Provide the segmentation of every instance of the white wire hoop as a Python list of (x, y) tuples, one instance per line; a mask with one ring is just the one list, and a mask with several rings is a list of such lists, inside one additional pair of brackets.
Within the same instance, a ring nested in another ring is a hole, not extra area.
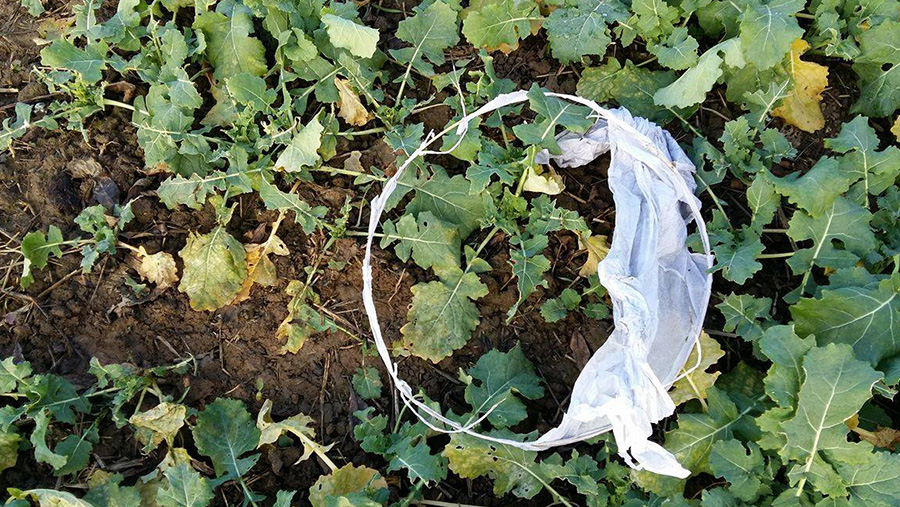
[[(519, 441), (487, 435), (474, 430), (503, 400), (494, 405), (483, 415), (464, 425), (445, 417), (439, 412), (416, 398), (410, 386), (398, 376), (398, 366), (393, 360), (383, 336), (373, 296), (372, 250), (375, 237), (388, 199), (394, 192), (403, 173), (417, 159), (424, 156), (449, 154), (459, 146), (473, 119), (508, 106), (528, 101), (527, 91), (522, 90), (499, 96), (470, 113), (466, 114), (458, 121), (436, 134), (430, 131), (418, 148), (414, 150), (385, 184), (380, 195), (372, 200), (365, 254), (362, 264), (363, 289), (362, 296), (376, 348), (404, 404), (430, 429), (444, 433), (462, 433), (485, 440), (529, 450), (540, 450), (585, 440), (611, 430), (609, 425), (591, 432), (547, 442)], [(699, 232), (707, 259), (707, 267), (703, 309), (704, 314), (711, 293), (712, 275), (708, 272), (712, 265), (712, 254), (706, 226), (692, 192), (670, 158), (659, 151), (653, 141), (630, 124), (591, 100), (564, 94), (545, 92), (545, 95), (576, 103), (590, 108), (594, 117), (605, 120), (609, 125), (626, 132), (655, 160), (646, 164), (658, 177), (668, 183), (683, 199)], [(697, 362), (664, 385), (658, 384), (656, 388), (666, 390), (676, 381), (687, 375), (701, 364), (699, 341), (704, 316), (699, 314), (689, 337), (692, 349), (697, 349)], [(434, 150), (428, 149), (438, 140), (455, 129), (458, 141), (448, 150)], [(684, 355), (678, 369), (683, 368), (689, 354)]]

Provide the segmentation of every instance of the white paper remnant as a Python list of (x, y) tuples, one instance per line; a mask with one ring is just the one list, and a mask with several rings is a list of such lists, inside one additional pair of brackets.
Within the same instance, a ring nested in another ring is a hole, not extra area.
[[(418, 157), (448, 153), (453, 150), (433, 151), (428, 147), (454, 128), (461, 141), (472, 119), (506, 106), (527, 101), (525, 90), (501, 95), (438, 134), (431, 133), (386, 183), (380, 196), (372, 200), (365, 257), (363, 263), (363, 299), (377, 349), (404, 403), (431, 429), (448, 433), (461, 433), (528, 450), (543, 450), (588, 439), (611, 430), (623, 459), (633, 468), (682, 478), (690, 475), (669, 452), (650, 440), (652, 424), (674, 413), (675, 406), (666, 391), (677, 379), (699, 337), (710, 296), (712, 257), (705, 224), (700, 214), (700, 202), (693, 193), (695, 168), (670, 134), (644, 118), (634, 118), (626, 109), (607, 110), (581, 97), (551, 93), (546, 95), (586, 105), (596, 114), (598, 121), (585, 135), (565, 132), (557, 137), (563, 155), (553, 156), (544, 151), (538, 154), (535, 161), (566, 167), (579, 167), (610, 151), (609, 183), (617, 211), (611, 247), (607, 257), (598, 264), (598, 274), (613, 303), (614, 331), (588, 362), (574, 384), (570, 404), (559, 425), (536, 440), (522, 442), (478, 433), (475, 428), (487, 415), (465, 426), (446, 418), (436, 410), (413, 397), (412, 388), (401, 379), (383, 337), (373, 299), (371, 252), (387, 199), (393, 193), (404, 170)], [(689, 223), (693, 222), (700, 234), (706, 253), (691, 253), (686, 244)]]

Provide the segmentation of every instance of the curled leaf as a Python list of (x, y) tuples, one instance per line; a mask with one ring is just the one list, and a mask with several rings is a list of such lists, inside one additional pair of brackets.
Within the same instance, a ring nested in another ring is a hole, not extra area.
[(791, 47), (791, 67), (794, 80), (794, 88), (787, 97), (783, 100), (782, 105), (772, 111), (772, 115), (783, 119), (789, 124), (807, 132), (814, 132), (824, 127), (824, 118), (820, 105), (822, 94), (828, 83), (828, 71), (827, 67), (811, 62), (804, 61), (800, 59), (801, 54), (809, 48), (809, 44), (801, 39), (796, 39)]
[(524, 191), (537, 192), (552, 195), (559, 195), (565, 188), (562, 178), (551, 167), (546, 173), (538, 174), (532, 167), (528, 167), (523, 188)]
[(129, 420), (130, 424), (136, 428), (135, 437), (144, 444), (144, 452), (149, 452), (153, 450), (165, 439), (171, 446), (176, 434), (183, 425), (188, 409), (182, 404), (163, 402), (152, 409), (134, 414)]
[(140, 249), (140, 262), (135, 268), (143, 279), (155, 284), (159, 290), (164, 290), (178, 282), (177, 267), (173, 256), (166, 252), (160, 252), (151, 255), (146, 253), (142, 246)]
[(340, 110), (338, 115), (349, 124), (355, 126), (361, 126), (366, 124), (372, 117), (361, 102), (358, 95), (350, 86), (348, 81), (335, 77), (334, 81), (338, 91), (339, 95), (338, 105)]
[(289, 254), (288, 248), (278, 236), (272, 234), (265, 243), (244, 245), (247, 263), (247, 276), (244, 281), (241, 289), (235, 297), (231, 304), (237, 304), (249, 298), (251, 289), (255, 283), (265, 287), (270, 287), (277, 282), (276, 268), (269, 255), (285, 256)]
[(685, 365), (685, 370), (697, 366), (694, 370), (673, 384), (673, 390), (669, 393), (676, 406), (693, 399), (706, 400), (706, 390), (714, 384), (721, 372), (707, 372), (707, 369), (724, 356), (724, 352), (716, 340), (712, 339), (704, 330), (700, 335), (699, 343), (701, 358), (698, 366), (697, 348), (692, 349), (691, 353)]
[(599, 262), (605, 258), (610, 249), (605, 235), (595, 235), (585, 239), (579, 235), (579, 246), (580, 250), (586, 250), (588, 254), (587, 259), (579, 272), (579, 276), (587, 277), (596, 274)]

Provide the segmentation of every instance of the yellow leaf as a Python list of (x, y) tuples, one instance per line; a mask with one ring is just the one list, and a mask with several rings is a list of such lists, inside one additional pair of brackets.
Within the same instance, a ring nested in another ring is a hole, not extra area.
[(172, 255), (165, 252), (160, 252), (151, 255), (147, 255), (143, 247), (139, 247), (140, 263), (135, 267), (142, 278), (156, 285), (158, 289), (163, 290), (175, 284), (178, 280), (176, 264)]
[(362, 126), (372, 119), (372, 115), (366, 110), (355, 91), (349, 86), (348, 81), (335, 77), (334, 81), (339, 93), (338, 105), (340, 110), (338, 115), (349, 124), (355, 126)]
[(900, 116), (899, 114), (890, 130), (894, 135), (896, 139), (900, 142)]
[(790, 94), (783, 100), (782, 105), (772, 111), (772, 115), (784, 119), (786, 123), (806, 132), (814, 132), (824, 127), (824, 118), (821, 108), (822, 93), (827, 86), (828, 69), (824, 66), (811, 62), (804, 61), (800, 59), (801, 54), (809, 48), (809, 44), (800, 38), (793, 42), (791, 49), (791, 67), (794, 80), (794, 87)]
[[(713, 339), (704, 331), (699, 336), (701, 356), (699, 366), (690, 373), (673, 384), (673, 388), (669, 393), (676, 406), (693, 399), (698, 399), (702, 401), (706, 399), (706, 390), (714, 384), (720, 372), (707, 373), (707, 369), (725, 355), (717, 341)], [(692, 368), (697, 364), (697, 348), (694, 347), (685, 366), (686, 370)]]
[(244, 245), (246, 253), (247, 269), (248, 275), (244, 281), (240, 290), (231, 303), (236, 304), (249, 298), (250, 292), (255, 283), (266, 287), (274, 285), (277, 280), (276, 267), (268, 255), (271, 254), (285, 256), (289, 254), (288, 248), (279, 237), (273, 234), (264, 244), (248, 244)]
[(144, 446), (144, 451), (149, 452), (156, 448), (164, 440), (168, 441), (171, 446), (178, 431), (183, 426), (187, 411), (186, 406), (176, 403), (162, 402), (155, 407), (147, 411), (134, 414), (129, 420), (130, 424), (136, 428), (135, 436)]
[(579, 235), (579, 249), (588, 251), (588, 255), (587, 259), (579, 272), (579, 276), (588, 277), (597, 273), (597, 269), (599, 262), (605, 258), (609, 251), (609, 247), (606, 235), (594, 235), (585, 240)]
[(532, 167), (528, 167), (523, 187), (524, 191), (544, 193), (550, 195), (558, 195), (566, 188), (561, 177), (551, 167), (547, 173), (538, 174)]

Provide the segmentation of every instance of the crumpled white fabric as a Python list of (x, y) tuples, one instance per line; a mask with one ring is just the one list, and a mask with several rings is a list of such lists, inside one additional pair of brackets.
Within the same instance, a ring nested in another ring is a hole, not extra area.
[[(675, 406), (666, 390), (677, 380), (700, 333), (710, 295), (712, 257), (704, 221), (700, 214), (700, 203), (693, 193), (695, 167), (670, 135), (648, 120), (633, 117), (626, 109), (609, 110), (580, 97), (551, 93), (547, 95), (588, 106), (597, 116), (598, 122), (584, 135), (564, 131), (557, 138), (563, 154), (539, 153), (535, 161), (571, 168), (587, 164), (608, 151), (612, 153), (608, 176), (616, 207), (616, 219), (610, 252), (598, 266), (599, 276), (613, 303), (614, 331), (584, 367), (574, 385), (569, 406), (560, 424), (534, 441), (521, 442), (478, 433), (474, 429), (487, 415), (465, 426), (442, 416), (439, 412), (414, 398), (411, 388), (400, 376), (382, 335), (372, 293), (371, 250), (384, 208), (403, 171), (418, 157), (451, 152), (427, 149), (439, 138), (454, 129), (461, 139), (473, 118), (528, 99), (524, 90), (499, 96), (438, 134), (431, 133), (386, 183), (380, 196), (373, 199), (363, 269), (363, 298), (376, 347), (404, 403), (430, 428), (447, 433), (461, 432), (487, 440), (529, 450), (543, 450), (588, 439), (611, 430), (623, 459), (633, 468), (682, 478), (690, 475), (666, 449), (651, 441), (652, 424), (674, 413)], [(691, 253), (685, 243), (691, 221), (699, 232), (706, 252)]]

